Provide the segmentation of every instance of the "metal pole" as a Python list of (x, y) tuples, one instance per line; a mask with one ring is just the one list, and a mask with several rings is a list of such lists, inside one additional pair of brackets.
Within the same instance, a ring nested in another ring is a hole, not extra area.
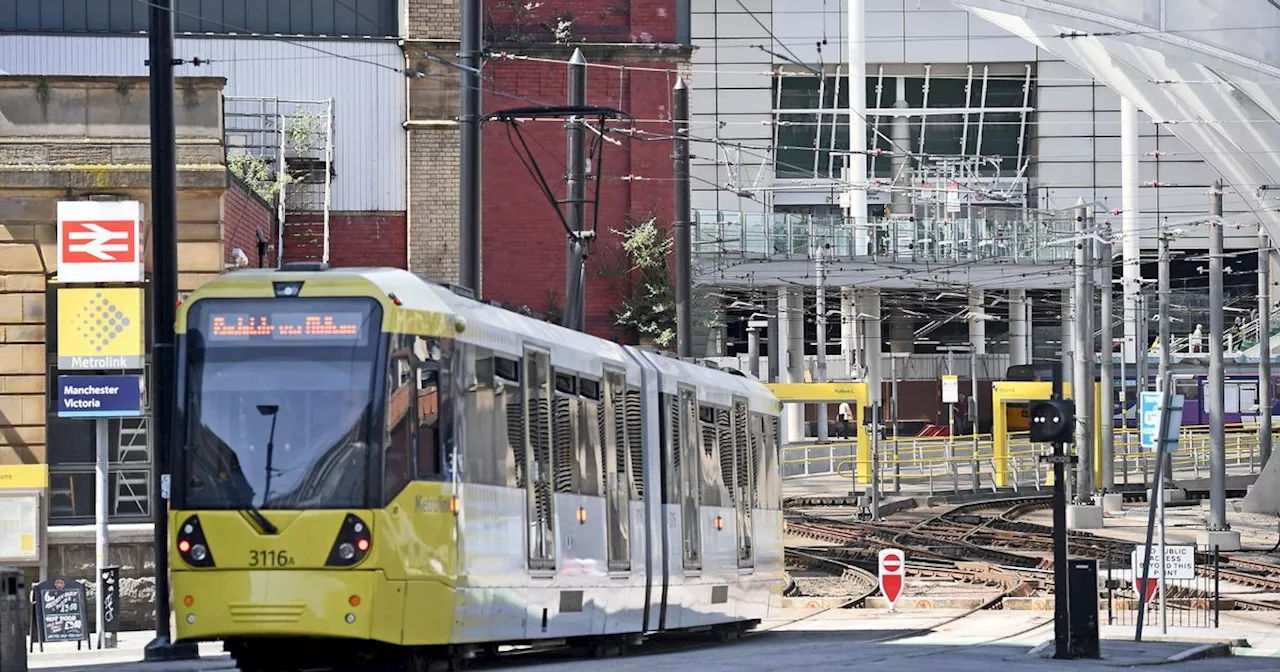
[(153, 400), (153, 484), (150, 502), (154, 528), (155, 606), (155, 638), (146, 645), (144, 657), (148, 661), (187, 659), (198, 657), (198, 649), (190, 641), (175, 645), (170, 638), (171, 598), (169, 580), (168, 506), (174, 419), (176, 408), (176, 372), (175, 323), (178, 294), (176, 137), (174, 105), (173, 0), (152, 0), (149, 12), (149, 65), (151, 200), (153, 262), (151, 280), (152, 327), (150, 395)]
[(96, 527), (95, 542), (96, 558), (97, 644), (99, 649), (110, 648), (106, 643), (107, 637), (106, 631), (103, 570), (108, 565), (108, 539), (109, 479), (108, 474), (109, 452), (109, 420), (104, 417), (94, 420), (95, 428), (96, 456), (95, 473), (96, 486), (95, 497), (95, 519)]
[[(1158, 223), (1158, 277), (1157, 284), (1158, 338), (1160, 345), (1158, 365), (1157, 390), (1162, 391), (1167, 382), (1170, 369), (1172, 352), (1172, 323), (1170, 315), (1171, 291), (1171, 275), (1170, 234), (1162, 218)], [(1166, 454), (1157, 453), (1157, 458), (1168, 463), (1157, 473), (1165, 473), (1172, 477), (1172, 453)], [(1146, 323), (1143, 319), (1141, 333), (1146, 336)], [(1139, 297), (1144, 301), (1140, 304), (1145, 308), (1145, 297)], [(1146, 354), (1144, 350), (1142, 362), (1146, 362)], [(1147, 315), (1144, 309), (1143, 316)]]
[(894, 477), (893, 485), (895, 494), (901, 491), (900, 475), (899, 431), (898, 424), (899, 420), (898, 409), (898, 386), (897, 357), (893, 356), (891, 360), (891, 417), (893, 437)]
[[(674, 126), (675, 137), (674, 144), (674, 219), (673, 223), (675, 258), (677, 348), (680, 357), (692, 357), (691, 252), (690, 228), (691, 224), (689, 144), (689, 89), (683, 78), (678, 78), (673, 90)], [(770, 360), (776, 359), (788, 345), (778, 343), (771, 330)], [(784, 364), (780, 364), (778, 370), (784, 376), (783, 370)]]
[(1272, 401), (1270, 305), (1270, 240), (1265, 230), (1260, 227), (1258, 238), (1258, 303), (1259, 385), (1259, 453), (1262, 468), (1268, 462), (1272, 448)]
[[(1152, 491), (1157, 503), (1162, 502), (1164, 498), (1162, 485), (1164, 466), (1168, 461), (1163, 458), (1168, 440), (1177, 438), (1167, 436), (1168, 423), (1172, 394), (1166, 381), (1162, 379), (1159, 423), (1157, 430), (1156, 451), (1157, 455), (1155, 476), (1152, 482)], [(1139, 586), (1138, 615), (1135, 633), (1135, 642), (1142, 642), (1142, 637), (1148, 592), (1147, 582), (1150, 576), (1151, 553), (1156, 518), (1159, 505), (1149, 505), (1148, 522), (1147, 526)], [(1135, 577), (1139, 568), (1135, 568)]]
[[(1165, 555), (1166, 530), (1165, 521), (1165, 507), (1164, 480), (1162, 476), (1157, 480), (1156, 497), (1158, 524), (1158, 551), (1159, 563), (1158, 567), (1160, 608), (1160, 617), (1162, 634), (1167, 634), (1166, 572)], [(1161, 445), (1159, 455), (1163, 455), (1164, 449)], [(1161, 474), (1170, 467), (1166, 466), (1161, 469)], [(1172, 390), (1167, 397), (1172, 400)], [(1162, 462), (1170, 461), (1162, 458)]]
[(1090, 356), (1093, 352), (1092, 330), (1089, 319), (1093, 302), (1090, 290), (1091, 258), (1092, 239), (1087, 238), (1089, 222), (1087, 210), (1082, 204), (1075, 209), (1075, 232), (1077, 237), (1074, 268), (1075, 278), (1073, 325), (1075, 334), (1073, 387), (1072, 391), (1076, 412), (1075, 445), (1078, 458), (1078, 467), (1076, 471), (1076, 500), (1081, 503), (1086, 502), (1092, 494), (1092, 458), (1093, 454), (1091, 402), (1093, 395), (1094, 373)]
[(971, 452), (972, 490), (974, 494), (978, 494), (980, 490), (980, 475), (978, 451), (979, 447), (978, 436), (978, 411), (979, 407), (978, 398), (978, 346), (975, 342), (970, 344), (971, 384), (969, 403), (969, 415), (971, 423)]
[[(1053, 492), (1053, 551), (1055, 607), (1055, 659), (1071, 659), (1069, 642), (1070, 622), (1069, 616), (1068, 589), (1067, 510), (1067, 492), (1065, 482), (1064, 460), (1066, 453), (1064, 443), (1053, 442), (1054, 461), (1053, 466), (1054, 479)], [(1063, 398), (1063, 368), (1061, 362), (1054, 362), (1051, 398), (1059, 400)]]
[[(827, 326), (826, 315), (825, 286), (825, 248), (820, 246), (815, 250), (816, 284), (816, 363), (817, 382), (823, 383), (827, 382), (826, 341), (826, 330)], [(828, 404), (817, 404), (817, 441), (822, 442), (828, 441)]]
[(1169, 311), (1171, 298), (1170, 279), (1170, 246), (1169, 233), (1162, 219), (1158, 226), (1158, 337), (1160, 344), (1157, 385), (1162, 390), (1171, 362), (1171, 320)]
[(750, 374), (758, 379), (760, 376), (760, 344), (759, 329), (753, 326), (748, 326), (747, 330), (748, 342), (748, 369)]
[(879, 448), (880, 420), (880, 406), (877, 401), (871, 405), (871, 426), (872, 476), (870, 485), (871, 493), (871, 506), (873, 521), (879, 520), (880, 516), (879, 510), (880, 504), (880, 452)]
[(483, 40), (482, 20), (483, 16), (483, 0), (461, 0), (460, 69), (460, 112), (459, 119), (460, 141), (460, 203), (459, 284), (471, 289), (478, 299), (481, 294), (481, 192), (482, 170), (481, 143), (481, 75)]
[(1221, 180), (1214, 180), (1211, 192), (1213, 220), (1210, 224), (1210, 333), (1209, 337), (1210, 355), (1208, 400), (1209, 408), (1211, 452), (1210, 457), (1210, 513), (1209, 530), (1228, 530), (1225, 507), (1225, 444), (1224, 401), (1224, 368), (1223, 257), (1223, 244), (1222, 217), (1223, 205)]
[[(583, 283), (585, 254), (583, 233), (585, 229), (586, 157), (585, 127), (583, 117), (575, 115), (569, 118), (567, 125), (567, 162), (566, 166), (567, 198), (567, 221), (570, 231), (567, 244), (566, 287), (565, 308), (561, 324), (567, 328), (582, 331), (584, 327), (585, 300)], [(568, 64), (568, 106), (581, 107), (586, 105), (587, 95), (587, 62), (580, 49), (576, 49)]]
[(1104, 275), (1101, 296), (1100, 318), (1101, 332), (1101, 351), (1102, 355), (1100, 374), (1102, 407), (1096, 409), (1101, 419), (1101, 478), (1100, 489), (1108, 493), (1115, 487), (1114, 470), (1115, 453), (1114, 420), (1115, 411), (1113, 370), (1114, 356), (1114, 321), (1113, 298), (1114, 260), (1111, 238), (1111, 230), (1108, 226), (1103, 236), (1108, 242), (1102, 245)]

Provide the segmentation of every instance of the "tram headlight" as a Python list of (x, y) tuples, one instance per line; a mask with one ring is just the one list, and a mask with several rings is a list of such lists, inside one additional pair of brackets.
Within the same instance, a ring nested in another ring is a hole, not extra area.
[(350, 543), (343, 542), (345, 543), (340, 544), (338, 551), (339, 555), (343, 560), (348, 561), (354, 559), (356, 551), (355, 547)]
[(191, 549), (190, 554), (193, 560), (200, 562), (204, 561), (208, 556), (208, 550), (206, 546), (202, 544), (195, 544)]

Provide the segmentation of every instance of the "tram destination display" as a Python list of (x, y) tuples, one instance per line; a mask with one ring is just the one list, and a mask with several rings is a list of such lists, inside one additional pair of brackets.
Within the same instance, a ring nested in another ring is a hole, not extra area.
[(36, 585), (34, 589), (34, 617), (35, 623), (33, 643), (39, 642), (42, 651), (44, 643), (89, 641), (89, 625), (86, 606), (86, 594), (84, 586), (77, 581), (67, 578), (54, 578)]
[(353, 346), (367, 343), (371, 331), (381, 325), (373, 323), (374, 305), (371, 301), (334, 299), (320, 300), (293, 299), (282, 306), (275, 302), (251, 301), (210, 301), (204, 307), (197, 303), (193, 309), (201, 314), (198, 323), (205, 347), (317, 345)]

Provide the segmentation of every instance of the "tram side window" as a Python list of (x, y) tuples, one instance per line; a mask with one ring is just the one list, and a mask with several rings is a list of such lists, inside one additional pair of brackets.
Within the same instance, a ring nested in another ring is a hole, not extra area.
[(578, 420), (577, 377), (569, 373), (557, 372), (554, 377), (555, 390), (553, 400), (553, 446), (554, 486), (556, 492), (567, 493), (575, 492), (574, 463), (577, 450), (577, 428)]
[(764, 493), (769, 483), (769, 466), (768, 453), (766, 449), (765, 426), (765, 416), (753, 413), (750, 416), (750, 449), (754, 463), (753, 467), (755, 471), (754, 486), (754, 491), (752, 495), (752, 508), (767, 508)]
[(579, 494), (597, 496), (603, 494), (603, 476), (600, 459), (601, 447), (601, 429), (599, 419), (600, 397), (600, 382), (585, 378), (579, 378), (579, 397), (578, 438), (574, 461), (577, 486), (576, 490)]
[(495, 379), (503, 405), (504, 412), (499, 421), (505, 428), (496, 434), (499, 441), (505, 440), (512, 457), (512, 470), (509, 475), (508, 485), (523, 489), (527, 487), (526, 473), (527, 465), (527, 455), (523, 401), (523, 393), (520, 383), (521, 361), (499, 357), (495, 359)]
[(730, 505), (722, 495), (722, 480), (718, 457), (719, 449), (716, 419), (716, 409), (701, 404), (698, 409), (698, 423), (702, 449), (698, 455), (701, 462), (701, 505), (706, 506), (717, 507)]
[(419, 338), (416, 348), (423, 360), (418, 373), (417, 394), (418, 434), (416, 446), (416, 471), (418, 479), (437, 480), (447, 475), (453, 447), (453, 405), (450, 392), (453, 376), (453, 348), (449, 341)]
[(468, 482), (511, 487), (515, 486), (515, 470), (513, 450), (509, 441), (505, 403), (508, 387), (499, 383), (495, 375), (495, 358), (493, 352), (487, 348), (460, 345), (454, 357), (467, 363), (463, 385), (465, 397), (463, 416), (466, 427), (463, 449), (466, 460), (465, 478)]
[(679, 434), (679, 408), (673, 395), (662, 393), (660, 397), (660, 443), (663, 467), (660, 471), (660, 475), (664, 504), (679, 504), (679, 480), (681, 457)]
[(387, 502), (401, 491), (412, 479), (411, 449), (414, 433), (414, 391), (413, 361), (409, 347), (413, 341), (410, 336), (392, 335), (386, 380), (386, 418), (383, 443), (385, 450), (384, 498)]

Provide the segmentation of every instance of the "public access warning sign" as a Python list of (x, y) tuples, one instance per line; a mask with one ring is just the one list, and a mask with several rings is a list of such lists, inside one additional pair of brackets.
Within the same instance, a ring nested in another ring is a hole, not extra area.
[(894, 611), (896, 602), (901, 594), (904, 583), (905, 573), (905, 553), (899, 549), (882, 549), (879, 555), (879, 581), (881, 591), (888, 603), (890, 611)]
[(58, 251), (58, 281), (62, 283), (117, 282), (137, 282), (142, 280), (143, 273), (141, 232), (143, 212), (142, 203), (134, 201), (121, 202), (65, 201), (57, 204)]

